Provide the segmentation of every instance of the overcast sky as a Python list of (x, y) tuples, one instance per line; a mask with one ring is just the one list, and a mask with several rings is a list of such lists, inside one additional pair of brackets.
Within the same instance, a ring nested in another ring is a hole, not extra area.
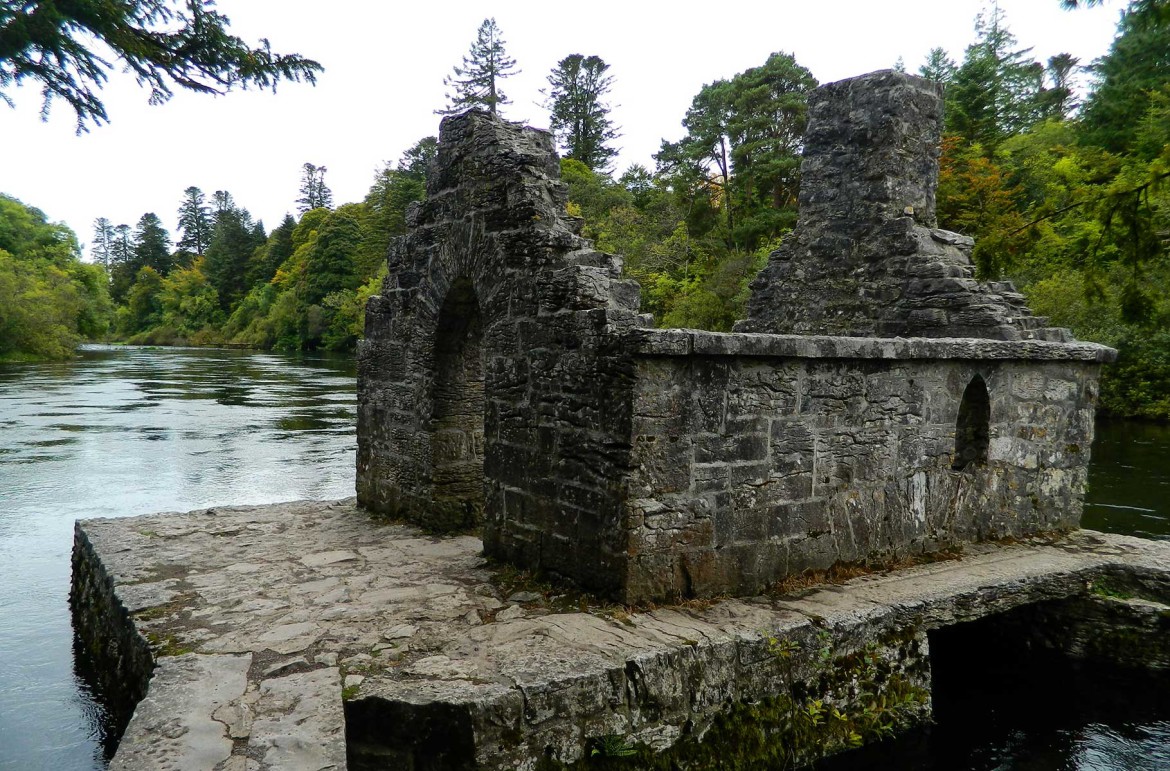
[[(503, 110), (505, 117), (546, 128), (548, 112), (540, 106), (547, 75), (558, 60), (571, 53), (596, 54), (611, 65), (613, 118), (621, 128), (619, 172), (634, 162), (650, 166), (662, 139), (681, 137), (680, 120), (701, 85), (763, 63), (773, 51), (789, 52), (822, 83), (892, 66), (900, 55), (913, 73), (933, 46), (943, 46), (957, 62), (973, 39), (975, 14), (988, 5), (981, 0), (780, 0), (728, 2), (531, 2), (340, 0), (219, 0), (218, 9), (232, 20), (232, 31), (249, 41), (268, 36), (277, 52), (295, 52), (318, 60), (325, 68), (316, 86), (283, 83), (276, 94), (256, 90), (213, 97), (182, 93), (163, 106), (150, 106), (131, 76), (115, 70), (102, 94), (112, 123), (75, 136), (75, 117), (66, 104), (55, 102), (48, 123), (39, 120), (39, 92), (30, 85), (8, 91), (17, 108), (0, 107), (0, 190), (44, 211), (51, 220), (65, 222), (87, 243), (97, 216), (133, 226), (144, 212), (155, 211), (173, 233), (183, 189), (194, 184), (206, 192), (226, 189), (270, 229), (295, 208), (302, 163), (324, 164), (336, 204), (362, 199), (377, 170), (426, 135), (437, 134), (439, 118), (432, 111), (444, 105), (443, 79), (467, 51), (484, 16), (493, 14), (522, 72), (503, 83), (512, 103)], [(1108, 0), (1100, 7), (1062, 12), (1059, 0), (1000, 0), (1009, 28), (1038, 61), (1065, 50), (1087, 63), (1108, 50), (1123, 0)]]

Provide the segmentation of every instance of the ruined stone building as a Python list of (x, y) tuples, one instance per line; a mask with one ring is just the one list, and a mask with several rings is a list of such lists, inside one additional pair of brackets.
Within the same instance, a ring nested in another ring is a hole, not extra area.
[(1008, 283), (980, 283), (972, 276), (970, 239), (934, 227), (941, 98), (933, 83), (895, 72), (881, 72), (820, 87), (811, 97), (797, 226), (752, 284), (748, 312), (733, 334), (654, 328), (639, 312), (639, 285), (621, 277), (621, 262), (578, 235), (582, 223), (569, 215), (550, 134), (473, 112), (445, 119), (425, 201), (409, 213), (409, 233), (392, 245), (384, 291), (370, 300), (359, 358), (358, 495), (360, 504), (438, 531), (481, 528), (486, 554), (564, 578), (627, 603), (755, 592), (784, 576), (842, 561), (892, 558), (978, 540), (1078, 527), (1100, 366), (1115, 354), (1100, 345), (1073, 342), (1066, 330), (1046, 328)]

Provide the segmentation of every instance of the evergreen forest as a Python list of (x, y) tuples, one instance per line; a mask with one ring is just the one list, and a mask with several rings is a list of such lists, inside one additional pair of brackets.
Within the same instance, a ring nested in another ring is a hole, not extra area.
[[(1107, 55), (1088, 63), (1063, 53), (1041, 62), (1010, 32), (1010, 20), (994, 9), (977, 19), (971, 44), (961, 53), (935, 48), (913, 72), (941, 84), (947, 102), (938, 199), (939, 226), (975, 237), (977, 270), (982, 279), (1013, 279), (1035, 311), (1080, 337), (1119, 348), (1120, 361), (1104, 370), (1101, 407), (1108, 414), (1170, 421), (1170, 0), (1130, 0)], [(0, 358), (65, 358), (83, 338), (141, 344), (229, 345), (282, 350), (352, 350), (361, 334), (364, 302), (381, 287), (389, 241), (405, 232), (406, 207), (424, 197), (427, 166), (437, 147), (431, 136), (408, 149), (397, 163), (378, 169), (364, 200), (334, 206), (325, 168), (305, 163), (296, 211), (269, 230), (227, 192), (187, 188), (132, 225), (96, 220), (90, 250), (94, 263), (82, 263), (77, 236), (20, 201), (0, 195)], [(790, 54), (774, 53), (757, 66), (701, 87), (649, 166), (614, 169), (621, 136), (606, 99), (615, 76), (598, 56), (569, 54), (551, 70), (544, 96), (570, 196), (569, 208), (601, 249), (624, 255), (626, 273), (642, 283), (644, 308), (660, 326), (728, 330), (742, 312), (751, 279), (796, 222), (801, 140), (807, 119), (807, 96), (819, 81)], [(505, 114), (509, 102), (501, 83), (515, 68), (495, 20), (486, 19), (462, 64), (453, 69), (443, 115), (476, 106)], [(157, 212), (178, 213), (179, 229), (172, 237)]]

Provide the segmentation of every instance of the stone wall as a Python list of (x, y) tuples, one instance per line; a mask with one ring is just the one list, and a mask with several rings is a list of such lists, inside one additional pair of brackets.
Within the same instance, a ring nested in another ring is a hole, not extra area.
[(440, 532), (482, 526), (487, 553), (522, 564), (563, 566), (563, 572), (600, 589), (617, 591), (624, 542), (617, 523), (622, 497), (619, 483), (627, 456), (632, 363), (619, 343), (623, 332), (640, 325), (638, 284), (620, 279), (620, 260), (597, 251), (577, 235), (581, 222), (565, 214), (567, 198), (550, 134), (504, 122), (482, 111), (444, 119), (437, 162), (428, 178), (428, 200), (409, 214), (410, 234), (393, 244), (384, 290), (367, 305), (366, 338), (358, 350), (359, 384), (357, 491), (361, 504)]
[(801, 173), (799, 222), (753, 283), (746, 318), (735, 326), (738, 331), (895, 337), (979, 337), (1009, 340), (1029, 339), (1072, 340), (1067, 330), (1046, 328), (1046, 319), (1034, 317), (1010, 282), (977, 282), (971, 260), (972, 239), (936, 228), (935, 204), (942, 111), (941, 87), (927, 80), (893, 71), (882, 71), (821, 86), (811, 94)]
[(109, 713), (109, 725), (103, 728), (103, 743), (114, 747), (130, 720), (135, 708), (146, 693), (155, 665), (147, 640), (138, 632), (129, 613), (118, 596), (113, 578), (108, 573), (81, 525), (76, 524), (72, 556), (72, 578), (69, 598), (73, 625), (81, 651), (78, 659), (98, 698)]
[(426, 201), (408, 214), (409, 233), (392, 245), (384, 291), (369, 301), (359, 363), (357, 491), (361, 505), (441, 531), (482, 528), (485, 553), (630, 603), (751, 592), (788, 575), (841, 560), (885, 559), (974, 540), (1075, 527), (1079, 521), (1099, 367), (1114, 352), (1042, 327), (1008, 285), (983, 285), (971, 279), (970, 239), (933, 228), (940, 104), (938, 90), (918, 77), (882, 72), (822, 87), (812, 96), (799, 225), (755, 281), (744, 329), (769, 333), (720, 335), (682, 330), (648, 330), (635, 281), (622, 280), (620, 259), (594, 250), (569, 214), (550, 135), (475, 111), (444, 120)]
[[(1100, 347), (982, 341), (920, 341), (732, 335), (671, 330), (646, 331), (637, 363), (628, 512), (628, 597), (682, 597), (756, 593), (780, 577), (842, 561), (889, 560), (980, 540), (1075, 528), (1079, 524), (1093, 420)], [(965, 454), (960, 412), (979, 394), (987, 395), (983, 426), (970, 428), (987, 441)]]

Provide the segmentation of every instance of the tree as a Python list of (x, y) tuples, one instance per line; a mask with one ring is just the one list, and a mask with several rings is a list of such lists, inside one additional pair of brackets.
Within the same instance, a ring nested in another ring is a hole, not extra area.
[(597, 56), (584, 57), (580, 54), (573, 54), (561, 60), (548, 77), (549, 86), (547, 105), (551, 113), (550, 128), (569, 157), (580, 161), (594, 171), (604, 171), (618, 151), (609, 145), (618, 135), (609, 116), (609, 106), (603, 100), (613, 84), (613, 77), (606, 74), (610, 66)]
[(744, 71), (728, 81), (720, 80), (702, 87), (682, 122), (688, 133), (679, 143), (664, 142), (656, 158), (660, 172), (672, 177), (672, 187), (704, 189), (712, 205), (722, 210), (725, 217), (727, 245), (751, 248), (774, 237), (795, 219), (794, 207), (800, 160), (799, 153), (807, 116), (807, 95), (818, 84), (811, 72), (799, 65), (791, 55), (776, 52), (761, 66)]
[(99, 94), (114, 63), (93, 49), (96, 41), (105, 45), (142, 86), (150, 89), (152, 105), (167, 101), (176, 87), (202, 93), (221, 94), (235, 87), (275, 87), (280, 80), (314, 82), (321, 65), (296, 54), (275, 54), (265, 38), (255, 48), (227, 31), (231, 20), (214, 10), (214, 0), (124, 0), (100, 3), (30, 0), (26, 2), (5, 2), (0, 8), (0, 99), (11, 104), (3, 89), (30, 81), (40, 84), (43, 97), (42, 116), (47, 116), (52, 100), (60, 97), (76, 111), (78, 133), (110, 120)]
[(715, 196), (726, 217), (728, 239), (734, 228), (734, 213), (731, 200), (727, 190), (731, 171), (731, 151), (728, 127), (731, 109), (731, 86), (728, 81), (719, 80), (703, 86), (695, 97), (682, 122), (687, 132), (683, 139), (675, 143), (664, 141), (655, 157), (659, 172), (670, 176), (684, 187), (716, 189)]
[(1134, 0), (1122, 15), (1116, 36), (1107, 55), (1095, 61), (1090, 69), (1094, 77), (1093, 87), (1084, 107), (1082, 140), (1115, 153), (1124, 153), (1133, 147), (1139, 123), (1150, 107), (1152, 95), (1170, 82), (1170, 0)]
[(921, 77), (939, 84), (946, 86), (952, 81), (957, 70), (957, 65), (940, 46), (930, 49), (926, 60), (920, 67), (918, 73)]
[(216, 291), (221, 307), (227, 312), (247, 290), (246, 281), (250, 261), (257, 246), (263, 244), (262, 239), (258, 244), (250, 215), (246, 210), (233, 207), (219, 211), (212, 238), (205, 255), (205, 268), (209, 281)]
[(134, 232), (131, 258), (136, 272), (144, 267), (150, 267), (162, 276), (168, 273), (173, 265), (173, 258), (170, 252), (170, 238), (159, 217), (152, 211), (141, 216)]
[(190, 186), (184, 190), (184, 198), (178, 210), (179, 225), (182, 235), (176, 245), (181, 250), (185, 250), (197, 256), (202, 256), (210, 242), (212, 226), (210, 211), (206, 204), (204, 194), (198, 187)]
[(95, 261), (109, 271), (113, 257), (116, 237), (114, 227), (106, 217), (100, 217), (94, 220), (94, 240), (92, 250)]
[(436, 113), (446, 115), (451, 115), (473, 107), (483, 107), (496, 116), (499, 106), (511, 103), (500, 87), (500, 81), (517, 73), (515, 60), (507, 56), (503, 38), (494, 18), (488, 18), (483, 21), (478, 30), (476, 41), (472, 43), (468, 55), (463, 57), (462, 66), (453, 67), (453, 75), (444, 78), (444, 85), (452, 90), (447, 93), (448, 106)]
[(436, 158), (438, 150), (438, 139), (434, 136), (427, 136), (417, 142), (403, 154), (398, 163), (398, 170), (418, 180), (424, 180), (430, 163)]
[(1061, 120), (1068, 118), (1078, 105), (1075, 99), (1074, 78), (1080, 60), (1068, 53), (1060, 53), (1049, 58), (1045, 73), (1051, 85), (1042, 91), (1039, 97), (1041, 104), (1041, 114), (1046, 118)]
[(328, 169), (324, 166), (319, 166), (306, 162), (303, 166), (302, 179), (299, 192), (301, 196), (297, 199), (298, 211), (302, 215), (307, 211), (318, 208), (332, 208), (332, 193), (324, 181), (324, 175)]
[(292, 234), (297, 224), (291, 215), (286, 214), (281, 223), (272, 231), (263, 247), (254, 252), (247, 274), (247, 282), (249, 286), (270, 282), (277, 270), (293, 253)]
[(226, 213), (235, 212), (237, 209), (233, 196), (228, 191), (218, 190), (213, 193), (213, 209), (212, 220), (213, 228), (218, 222), (220, 217)]
[(0, 360), (11, 358), (69, 358), (80, 338), (104, 335), (107, 328), (110, 311), (106, 277), (101, 267), (80, 262), (78, 240), (66, 226), (48, 222), (43, 212), (0, 193)]
[(308, 256), (303, 299), (307, 305), (319, 304), (328, 294), (345, 289), (354, 289), (357, 285), (353, 259), (361, 244), (362, 237), (359, 216), (359, 205), (348, 204), (329, 214), (321, 226), (315, 243)]
[(988, 155), (1006, 138), (1035, 122), (1035, 97), (1042, 85), (1043, 69), (1040, 64), (1026, 59), (1030, 49), (1015, 49), (1016, 39), (1005, 26), (1003, 13), (995, 8), (989, 19), (981, 14), (976, 22), (977, 41), (967, 48), (963, 62), (955, 73), (947, 92), (947, 130), (960, 136), (969, 143), (978, 143)]

